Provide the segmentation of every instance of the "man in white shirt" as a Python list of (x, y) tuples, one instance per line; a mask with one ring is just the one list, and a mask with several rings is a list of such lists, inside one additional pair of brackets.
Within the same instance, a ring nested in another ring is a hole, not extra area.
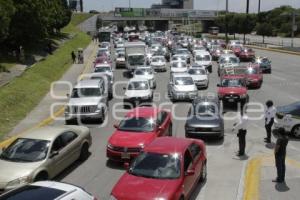
[(266, 143), (271, 143), (271, 137), (272, 127), (274, 123), (274, 119), (276, 114), (276, 109), (273, 105), (273, 101), (269, 100), (266, 103), (267, 108), (265, 112), (265, 127), (267, 135), (266, 139), (265, 137), (264, 139)]
[(238, 156), (244, 156), (245, 154), (246, 141), (246, 137), (248, 125), (248, 117), (245, 112), (244, 116), (242, 113), (239, 113), (239, 122), (234, 124), (234, 126), (233, 131), (237, 130), (237, 136), (239, 139), (239, 151), (237, 155)]

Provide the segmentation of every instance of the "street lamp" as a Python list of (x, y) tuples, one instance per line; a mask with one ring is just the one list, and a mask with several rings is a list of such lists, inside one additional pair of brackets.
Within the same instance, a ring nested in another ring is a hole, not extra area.
[(258, 13), (260, 13), (261, 5), (261, 0), (258, 0)]
[(226, 44), (228, 44), (228, 22), (227, 18), (228, 12), (228, 0), (226, 0), (226, 8), (225, 23), (225, 30), (226, 28), (225, 32), (225, 36)]

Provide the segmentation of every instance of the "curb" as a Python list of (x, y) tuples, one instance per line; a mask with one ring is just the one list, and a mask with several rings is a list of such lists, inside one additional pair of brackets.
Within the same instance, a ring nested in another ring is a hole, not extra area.
[[(64, 112), (64, 106), (61, 106), (54, 114), (53, 112), (53, 116), (51, 116), (41, 121), (41, 122), (34, 126), (30, 128), (23, 131), (22, 132), (10, 137), (7, 139), (3, 141), (0, 141), (0, 148), (4, 148), (8, 146), (23, 134), (29, 131), (33, 130), (37, 128), (43, 127), (52, 123), (55, 119), (57, 117), (61, 116)], [(86, 72), (88, 68), (91, 64), (92, 57), (94, 54), (96, 50), (97, 45), (95, 45), (92, 50), (92, 52), (88, 59), (88, 61), (85, 65), (84, 68), (81, 73), (82, 74)]]
[(300, 56), (300, 52), (295, 52), (291, 51), (283, 50), (268, 48), (261, 47), (252, 45), (245, 45), (245, 46), (257, 49), (269, 51), (275, 52), (288, 54)]

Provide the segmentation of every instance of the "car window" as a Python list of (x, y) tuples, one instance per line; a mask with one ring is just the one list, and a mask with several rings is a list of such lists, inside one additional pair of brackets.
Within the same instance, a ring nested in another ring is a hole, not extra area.
[(199, 158), (201, 153), (201, 149), (199, 145), (194, 143), (190, 145), (189, 148), (190, 151), (192, 155), (194, 161), (197, 161)]
[(65, 147), (67, 145), (77, 138), (79, 136), (75, 133), (70, 131), (71, 132), (66, 132), (61, 135), (62, 141)]
[(167, 113), (164, 111), (163, 111), (159, 113), (157, 118), (157, 122), (160, 127), (162, 124), (163, 124), (167, 117)]
[(64, 147), (63, 143), (62, 138), (60, 135), (59, 137), (57, 137), (53, 143), (52, 147), (51, 152), (58, 151), (59, 151)]
[(190, 154), (189, 150), (186, 150), (185, 154), (184, 155), (184, 172), (186, 172), (192, 165), (192, 160), (193, 160)]

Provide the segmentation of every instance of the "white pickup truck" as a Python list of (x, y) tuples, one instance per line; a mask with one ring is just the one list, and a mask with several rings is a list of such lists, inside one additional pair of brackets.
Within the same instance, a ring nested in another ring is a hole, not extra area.
[(129, 42), (125, 43), (125, 48), (126, 66), (127, 70), (132, 73), (136, 68), (143, 66), (145, 66), (146, 62), (146, 44), (143, 42)]

